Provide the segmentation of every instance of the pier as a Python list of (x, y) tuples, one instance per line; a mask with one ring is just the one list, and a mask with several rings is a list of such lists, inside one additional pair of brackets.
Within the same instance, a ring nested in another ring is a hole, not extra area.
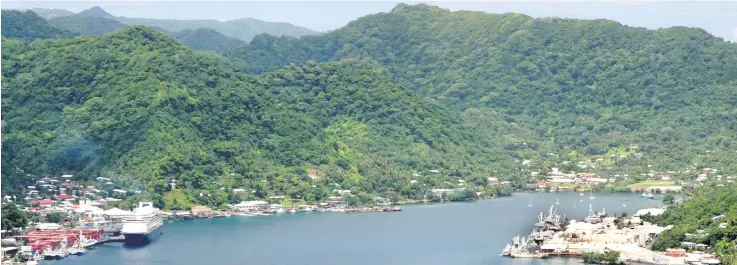
[(589, 215), (582, 221), (573, 220), (567, 221), (561, 220), (553, 204), (547, 214), (540, 213), (530, 235), (526, 237), (514, 236), (512, 244), (507, 245), (503, 251), (503, 255), (513, 258), (581, 257), (588, 253), (604, 253), (615, 251), (620, 253), (620, 261), (630, 264), (687, 264), (685, 257), (676, 257), (647, 249), (656, 236), (670, 227), (661, 227), (643, 221), (638, 217), (609, 217), (605, 210), (596, 212), (589, 206)]

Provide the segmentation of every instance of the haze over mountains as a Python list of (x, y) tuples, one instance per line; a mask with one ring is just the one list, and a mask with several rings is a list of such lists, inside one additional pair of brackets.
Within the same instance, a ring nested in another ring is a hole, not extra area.
[[(541, 168), (559, 165), (566, 171), (577, 171), (576, 161), (602, 161), (596, 167), (638, 173), (647, 172), (651, 166), (675, 170), (704, 163), (736, 171), (737, 109), (737, 46), (697, 28), (677, 27), (655, 30), (625, 26), (610, 20), (537, 19), (521, 14), (495, 14), (465, 11), (453, 12), (433, 6), (399, 4), (390, 12), (365, 16), (329, 33), (304, 36), (298, 28), (273, 29), (246, 19), (235, 22), (112, 19), (101, 8), (45, 20), (31, 12), (3, 11), (3, 148), (3, 174), (11, 174), (18, 185), (28, 181), (25, 174), (78, 173), (82, 176), (109, 174), (160, 195), (167, 193), (167, 183), (174, 178), (189, 195), (204, 191), (217, 195), (218, 201), (200, 203), (220, 205), (229, 198), (213, 184), (254, 189), (258, 195), (279, 194), (319, 200), (337, 185), (368, 195), (397, 191), (419, 197), (430, 187), (457, 187), (458, 178), (482, 187), (489, 175), (512, 180), (519, 186), (532, 177), (523, 159)], [(247, 44), (248, 34), (267, 29), (290, 36), (257, 35)], [(260, 29), (241, 27), (239, 23), (259, 24)], [(159, 27), (127, 26), (130, 22)], [(190, 49), (215, 51), (204, 54)], [(93, 35), (70, 39), (74, 35)]]
[[(245, 18), (225, 21), (211, 20), (186, 20), (164, 19), (140, 18), (115, 17), (98, 6), (88, 9), (75, 14), (67, 10), (59, 9), (49, 9), (37, 8), (29, 9), (45, 19), (49, 20), (53, 25), (55, 20), (60, 26), (67, 27), (82, 27), (82, 24), (89, 24), (102, 23), (108, 25), (141, 25), (148, 26), (174, 32), (207, 28), (213, 29), (227, 36), (240, 39), (244, 41), (249, 41), (256, 35), (264, 33), (277, 36), (299, 36), (318, 33), (315, 31), (286, 23), (276, 22), (267, 22), (249, 18)], [(88, 17), (88, 23), (84, 23), (84, 20), (80, 17)], [(57, 20), (63, 17), (67, 17), (67, 20)], [(94, 21), (90, 21), (89, 17), (95, 17)], [(106, 21), (101, 19), (108, 19), (112, 21)], [(94, 25), (86, 25), (86, 27), (91, 27)], [(99, 31), (86, 31), (87, 32), (100, 32)], [(85, 32), (85, 28), (79, 29)], [(108, 29), (113, 27), (106, 26)]]

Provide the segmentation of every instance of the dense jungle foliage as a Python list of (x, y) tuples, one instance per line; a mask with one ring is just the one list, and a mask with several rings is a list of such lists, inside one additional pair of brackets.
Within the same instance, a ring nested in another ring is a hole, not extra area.
[(282, 195), (314, 201), (325, 199), (333, 189), (347, 189), (366, 194), (396, 192), (406, 197), (421, 199), (430, 187), (457, 187), (456, 178), (463, 177), (473, 185), (484, 186), (493, 168), (510, 162), (494, 143), (457, 118), (458, 114), (397, 85), (383, 68), (354, 59), (289, 67), (259, 76), (249, 76), (235, 69), (225, 59), (193, 52), (165, 34), (143, 27), (133, 27), (102, 36), (28, 42), (7, 39), (3, 43), (3, 189), (17, 189), (31, 183), (26, 174), (41, 176), (48, 174), (73, 173), (81, 178), (111, 175), (137, 189), (147, 190), (154, 195), (167, 194), (171, 180), (192, 199), (199, 192), (216, 195), (215, 206), (229, 201), (229, 191), (234, 188), (253, 188), (255, 197)]
[[(263, 198), (280, 195), (312, 201), (324, 200), (335, 189), (351, 189), (364, 202), (383, 192), (421, 200), (430, 188), (456, 188), (460, 177), (471, 187), (486, 186), (489, 175), (513, 181), (513, 187), (522, 187), (532, 174), (521, 170), (521, 160), (534, 160), (538, 171), (574, 160), (560, 169), (579, 172), (575, 161), (604, 158), (604, 166), (640, 169), (679, 170), (689, 166), (708, 166), (735, 173), (737, 114), (737, 46), (698, 29), (679, 27), (656, 30), (628, 27), (609, 20), (537, 19), (518, 14), (493, 14), (463, 11), (453, 12), (432, 6), (400, 4), (390, 12), (366, 16), (326, 34), (296, 38), (258, 35), (246, 46), (237, 41), (257, 32), (243, 25), (251, 20), (217, 21), (182, 21), (118, 18), (94, 8), (76, 15), (55, 16), (50, 22), (69, 20), (82, 35), (106, 35), (59, 40), (76, 34), (49, 26), (43, 19), (29, 12), (3, 11), (2, 73), (3, 77), (3, 137), (2, 174), (4, 191), (20, 192), (35, 177), (69, 172), (82, 179), (111, 175), (130, 189), (146, 190), (162, 205), (201, 203), (215, 205), (238, 200), (229, 190), (240, 187), (250, 191), (245, 197)], [(156, 30), (140, 26), (109, 32), (96, 19), (162, 27)], [(211, 50), (221, 54), (193, 52), (168, 34), (194, 49)], [(493, 187), (490, 195), (510, 192), (507, 188)], [(264, 26), (256, 31), (280, 35)], [(295, 29), (293, 36), (309, 34)], [(178, 190), (168, 188), (176, 180)]]
[(296, 38), (259, 35), (249, 45), (227, 55), (246, 65), (245, 72), (260, 73), (293, 63), (337, 60), (347, 58), (371, 58), (386, 68), (398, 83), (448, 107), (460, 110), (473, 123), (495, 135), (507, 149), (523, 152), (514, 143), (528, 143), (525, 147), (540, 151), (560, 152), (565, 146), (587, 157), (608, 156), (635, 145), (656, 168), (680, 169), (688, 164), (717, 165), (737, 169), (730, 161), (735, 159), (733, 148), (737, 142), (733, 132), (737, 127), (737, 94), (732, 93), (737, 82), (737, 45), (715, 37), (701, 29), (681, 27), (653, 30), (624, 26), (614, 21), (547, 18), (536, 19), (520, 14), (493, 14), (465, 11), (453, 12), (433, 6), (400, 4), (390, 12), (365, 16), (337, 30), (321, 35)]
[(46, 21), (35, 13), (30, 11), (2, 10), (1, 21), (2, 19), (2, 38), (15, 38), (25, 40), (41, 39), (60, 38), (69, 38), (78, 35), (72, 32), (54, 27), (50, 26)]

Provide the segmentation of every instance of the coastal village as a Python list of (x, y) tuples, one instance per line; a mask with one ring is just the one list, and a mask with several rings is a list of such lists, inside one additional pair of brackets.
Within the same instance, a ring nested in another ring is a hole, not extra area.
[[(60, 259), (70, 255), (84, 255), (86, 251), (100, 244), (126, 241), (121, 232), (125, 218), (136, 216), (136, 212), (117, 207), (129, 194), (139, 194), (144, 191), (120, 189), (111, 178), (98, 177), (86, 186), (75, 180), (71, 174), (40, 178), (34, 186), (28, 186), (25, 198), (5, 196), (2, 200), (17, 202), (28, 206), (22, 209), (31, 214), (36, 221), (24, 230), (2, 231), (3, 239), (2, 257), (31, 264), (43, 259)], [(649, 250), (649, 246), (657, 235), (669, 227), (658, 227), (643, 221), (640, 217), (644, 215), (658, 215), (665, 209), (644, 209), (630, 217), (610, 217), (604, 212), (595, 212), (591, 208), (589, 217), (582, 221), (572, 220), (564, 223), (553, 207), (546, 215), (541, 214), (531, 234), (526, 237), (515, 237), (512, 243), (503, 251), (506, 256), (521, 258), (543, 258), (553, 256), (581, 256), (588, 253), (620, 252), (620, 261), (631, 264), (719, 264), (718, 260), (708, 252), (707, 246), (683, 241), (683, 248), (671, 249), (665, 254)], [(271, 196), (267, 200), (246, 200), (217, 210), (203, 205), (195, 205), (187, 210), (157, 212), (165, 219), (173, 220), (225, 218), (237, 216), (263, 216), (304, 212), (328, 212), (349, 213), (372, 212), (395, 212), (402, 211), (398, 204), (427, 202), (410, 200), (392, 203), (387, 198), (375, 197), (373, 206), (349, 206), (345, 199), (354, 195), (350, 190), (335, 189), (327, 202), (312, 204), (281, 205), (285, 196)], [(642, 192), (643, 197), (652, 198), (654, 193), (673, 193), (710, 183), (729, 185), (734, 183), (734, 177), (719, 175), (717, 170), (706, 168), (697, 171), (694, 180), (676, 179), (674, 172), (651, 172), (638, 176), (642, 181), (628, 186), (632, 192)], [(563, 172), (557, 168), (553, 168), (529, 188), (542, 192), (563, 192), (568, 191), (583, 192), (615, 185), (631, 178), (626, 174), (604, 177), (591, 173)], [(470, 187), (460, 178), (457, 188), (438, 188), (429, 190), (428, 195), (443, 199), (450, 195), (473, 191), (477, 196), (481, 195), (479, 187)], [(487, 177), (488, 185), (511, 185), (506, 181), (500, 181), (495, 177)], [(240, 194), (247, 193), (247, 189), (232, 189), (233, 193)], [(50, 218), (56, 216), (65, 216), (61, 220)], [(539, 172), (531, 172), (534, 177)]]

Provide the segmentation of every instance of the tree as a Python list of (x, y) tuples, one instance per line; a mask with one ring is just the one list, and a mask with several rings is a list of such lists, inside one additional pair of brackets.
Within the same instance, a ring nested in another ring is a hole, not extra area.
[(23, 228), (27, 226), (29, 221), (28, 214), (17, 207), (17, 205), (11, 202), (7, 202), (2, 204), (2, 230), (11, 230), (17, 228)]
[(616, 251), (610, 251), (606, 253), (584, 253), (583, 257), (584, 259), (584, 263), (591, 264), (601, 264), (612, 265), (623, 264), (619, 259), (620, 253)]
[(349, 195), (344, 198), (344, 199), (346, 203), (348, 206), (352, 206), (354, 207), (359, 205), (359, 200), (356, 196), (350, 195)]
[(663, 199), (663, 203), (668, 204), (673, 204), (675, 200), (675, 196), (671, 193), (668, 193), (664, 195)]
[(46, 221), (52, 223), (61, 223), (65, 221), (69, 221), (71, 219), (70, 218), (67, 214), (59, 212), (53, 212), (46, 215)]

